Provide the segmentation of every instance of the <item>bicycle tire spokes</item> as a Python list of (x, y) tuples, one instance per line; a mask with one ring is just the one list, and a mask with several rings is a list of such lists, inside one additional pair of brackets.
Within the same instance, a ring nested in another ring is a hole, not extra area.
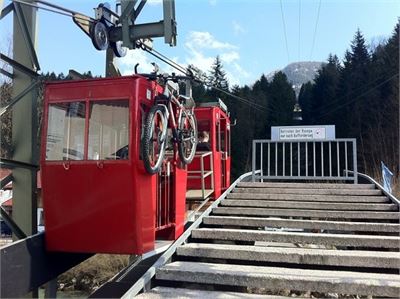
[(197, 143), (197, 123), (194, 114), (190, 113), (191, 112), (184, 111), (181, 118), (178, 126), (179, 128), (179, 136), (178, 147), (179, 155), (183, 163), (188, 164), (193, 160), (196, 149)]
[(144, 166), (147, 172), (151, 174), (158, 172), (162, 164), (165, 152), (165, 148), (167, 131), (167, 122), (161, 106), (157, 105), (152, 107), (147, 115), (145, 124), (144, 128), (143, 147), (143, 158)]

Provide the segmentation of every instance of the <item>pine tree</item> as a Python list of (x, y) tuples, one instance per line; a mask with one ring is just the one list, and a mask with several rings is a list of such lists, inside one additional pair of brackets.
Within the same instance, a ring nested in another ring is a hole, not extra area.
[[(215, 59), (213, 64), (211, 68), (210, 74), (208, 80), (208, 84), (214, 87), (224, 90), (228, 91), (229, 90), (229, 86), (228, 81), (226, 78), (226, 73), (223, 69), (222, 61), (221, 60), (219, 56), (218, 55)], [(213, 88), (210, 92), (210, 96), (224, 98), (224, 93), (221, 92)]]
[(395, 27), (392, 36), (384, 43), (376, 47), (372, 56), (371, 71), (374, 75), (374, 85), (377, 86), (374, 90), (374, 96), (370, 101), (369, 106), (370, 110), (368, 124), (366, 129), (368, 138), (366, 151), (364, 154), (367, 160), (374, 163), (368, 163), (369, 172), (375, 172), (379, 171), (379, 160), (384, 161), (391, 170), (398, 174), (400, 173), (399, 164), (399, 119), (398, 115), (399, 107), (399, 68), (398, 70), (399, 62), (399, 21)]
[(260, 78), (260, 79), (255, 82), (252, 89), (252, 100), (258, 105), (266, 109), (261, 108), (253, 109), (254, 129), (254, 138), (261, 139), (265, 139), (267, 135), (267, 129), (269, 114), (267, 109), (268, 103), (268, 94), (269, 84), (267, 79), (264, 74)]
[(313, 114), (311, 117), (311, 122), (314, 124), (335, 124), (335, 119), (330, 112), (331, 109), (336, 109), (337, 101), (337, 90), (340, 77), (341, 68), (339, 60), (337, 56), (330, 54), (328, 58), (328, 63), (321, 68), (318, 72), (316, 77), (314, 80), (315, 84), (313, 90), (313, 102), (311, 103)]
[(291, 85), (288, 81), (286, 75), (282, 72), (277, 72), (274, 76), (272, 81), (269, 85), (269, 98), (268, 107), (270, 111), (269, 115), (270, 115), (269, 119), (270, 125), (291, 125), (293, 122), (293, 110), (296, 99), (295, 93)]
[(369, 95), (361, 96), (365, 90), (365, 87), (370, 80), (371, 76), (369, 70), (371, 58), (366, 45), (365, 40), (359, 29), (357, 31), (351, 44), (351, 49), (345, 53), (344, 66), (341, 70), (337, 96), (338, 98), (337, 107), (332, 108), (337, 112), (333, 115), (337, 123), (337, 134), (341, 137), (361, 137), (363, 118), (366, 114), (366, 111), (363, 111), (363, 102), (367, 102)]
[(314, 86), (311, 81), (306, 83), (301, 86), (301, 88), (299, 94), (299, 103), (301, 107), (302, 111), (302, 123), (305, 125), (312, 125), (314, 122), (314, 108), (313, 110), (314, 105), (313, 100), (317, 98), (313, 98), (313, 90)]

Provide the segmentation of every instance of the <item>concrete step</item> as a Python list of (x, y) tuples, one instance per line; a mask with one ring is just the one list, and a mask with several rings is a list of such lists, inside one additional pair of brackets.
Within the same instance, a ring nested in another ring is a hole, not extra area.
[(218, 244), (189, 243), (176, 249), (178, 256), (205, 258), (213, 258), (229, 260), (238, 260), (258, 262), (270, 262), (332, 266), (361, 267), (385, 268), (396, 269), (400, 268), (400, 252), (359, 251), (354, 251), (317, 249), (264, 247), (258, 246), (249, 246)]
[(393, 233), (400, 233), (400, 224), (357, 222), (329, 221), (311, 220), (280, 219), (246, 217), (218, 216), (210, 216), (203, 219), (203, 223), (207, 225), (211, 225), (253, 227), (287, 228), (312, 229), (320, 229), (332, 231), (357, 231), (370, 232)]
[(394, 204), (373, 204), (351, 203), (332, 203), (310, 202), (302, 201), (304, 202), (286, 201), (276, 201), (254, 200), (236, 200), (228, 199), (221, 202), (221, 206), (236, 207), (248, 207), (271, 208), (284, 208), (301, 209), (324, 210), (340, 210), (363, 211), (398, 211), (398, 206)]
[(232, 191), (235, 193), (257, 193), (266, 194), (271, 193), (286, 194), (298, 194), (321, 195), (343, 195), (364, 196), (374, 196), (382, 194), (381, 190), (366, 190), (362, 189), (358, 190), (352, 189), (308, 189), (286, 188), (236, 188)]
[(192, 289), (175, 288), (165, 287), (157, 287), (152, 289), (148, 292), (140, 294), (134, 298), (147, 299), (175, 298), (184, 299), (215, 299), (236, 299), (240, 298), (259, 299), (289, 299), (290, 297), (277, 296), (273, 295), (264, 295), (244, 293), (230, 292), (215, 291)]
[(308, 195), (304, 194), (300, 195), (294, 194), (271, 194), (249, 193), (231, 193), (226, 197), (229, 199), (244, 199), (248, 200), (259, 199), (278, 200), (299, 201), (305, 201), (328, 202), (345, 202), (368, 203), (386, 203), (391, 202), (387, 197), (383, 196), (356, 196), (320, 195)]
[(257, 208), (246, 208), (218, 207), (213, 209), (213, 215), (252, 216), (274, 216), (297, 217), (305, 217), (329, 219), (372, 219), (395, 220), (400, 221), (400, 212), (375, 212), (365, 211), (361, 212), (355, 211), (337, 211), (315, 210), (301, 210), (279, 209)]
[(257, 241), (274, 242), (308, 244), (315, 244), (331, 246), (340, 246), (363, 247), (377, 248), (400, 249), (400, 237), (396, 236), (357, 235), (343, 234), (310, 233), (296, 232), (259, 231), (255, 230), (237, 229), (199, 228), (192, 231), (192, 238), (196, 239), (213, 240), (246, 241)]
[(185, 262), (173, 262), (157, 270), (156, 279), (163, 280), (219, 285), (240, 286), (276, 290), (287, 289), (301, 291), (315, 291), (323, 293), (355, 294), (362, 295), (371, 295), (397, 297), (400, 292), (400, 275), (364, 273), (345, 271), (331, 271), (300, 269), (269, 267), (262, 267), (242, 265)]
[(325, 183), (296, 183), (262, 182), (242, 182), (238, 184), (238, 187), (242, 188), (246, 187), (255, 188), (288, 188), (311, 189), (375, 189), (375, 184), (343, 184), (337, 183), (339, 184)]

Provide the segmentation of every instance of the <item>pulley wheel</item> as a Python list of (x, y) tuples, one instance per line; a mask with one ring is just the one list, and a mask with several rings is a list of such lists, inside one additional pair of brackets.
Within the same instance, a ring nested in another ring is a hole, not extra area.
[(118, 57), (124, 57), (127, 53), (127, 48), (122, 46), (122, 41), (118, 41), (116, 42), (111, 42), (110, 45), (113, 50), (114, 54)]
[(106, 25), (102, 22), (98, 21), (93, 24), (93, 25), (91, 29), (91, 36), (92, 42), (94, 46), (97, 50), (105, 50), (109, 47), (108, 33)]

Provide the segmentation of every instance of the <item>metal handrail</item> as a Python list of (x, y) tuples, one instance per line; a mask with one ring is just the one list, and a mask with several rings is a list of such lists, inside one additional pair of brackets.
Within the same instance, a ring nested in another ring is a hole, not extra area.
[[(385, 190), (384, 187), (371, 177), (363, 173), (358, 172), (357, 175), (368, 180), (372, 183), (376, 185), (392, 202), (396, 204), (400, 207), (400, 200), (398, 199), (393, 195)], [(347, 172), (355, 174), (354, 173), (354, 172), (350, 170), (347, 170)]]
[(194, 221), (192, 225), (176, 240), (152, 266), (146, 272), (121, 298), (126, 299), (136, 296), (142, 289), (145, 289), (148, 284), (155, 275), (157, 269), (161, 267), (170, 260), (173, 255), (178, 247), (185, 243), (190, 236), (193, 230), (199, 227), (204, 218), (210, 215), (213, 209), (217, 207), (221, 201), (223, 201), (226, 197), (237, 185), (240, 182), (246, 178), (251, 176), (253, 172), (247, 172), (241, 176), (211, 205), (200, 215), (198, 219)]
[[(205, 152), (195, 156), (196, 157), (200, 157), (200, 176), (198, 175), (192, 175), (190, 176), (188, 175), (188, 179), (195, 179), (199, 178), (201, 179), (202, 197), (204, 200), (205, 196), (205, 177), (204, 162), (204, 158), (208, 156), (210, 156), (210, 168), (209, 172), (211, 173), (211, 190), (214, 191), (214, 175), (213, 166), (212, 153), (210, 150), (209, 152)], [(195, 171), (189, 171), (188, 169), (188, 174), (189, 174), (198, 173)]]

